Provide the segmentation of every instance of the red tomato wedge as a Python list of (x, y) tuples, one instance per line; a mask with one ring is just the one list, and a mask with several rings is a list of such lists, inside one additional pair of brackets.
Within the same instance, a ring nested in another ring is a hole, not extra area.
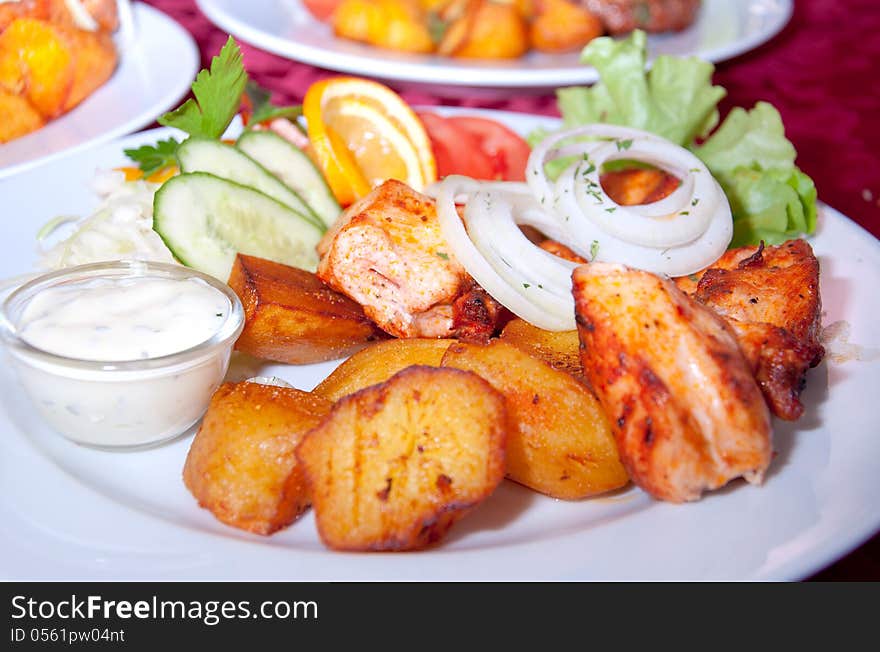
[(527, 142), (510, 129), (490, 119), (470, 116), (458, 116), (445, 118), (433, 113), (418, 113), (431, 140), (437, 167), (438, 179), (453, 173), (464, 175), (477, 179), (521, 181), (525, 179), (525, 166), (531, 150)]
[(303, 3), (312, 15), (319, 20), (324, 21), (328, 20), (342, 0), (303, 0)]

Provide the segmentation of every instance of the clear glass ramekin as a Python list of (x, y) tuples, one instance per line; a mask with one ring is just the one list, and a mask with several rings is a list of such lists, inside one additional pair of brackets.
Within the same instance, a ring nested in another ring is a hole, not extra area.
[[(180, 265), (135, 261), (114, 261), (77, 266), (44, 274), (23, 285), (10, 294), (0, 308), (0, 332), (20, 381), (40, 414), (55, 430), (77, 443), (104, 448), (130, 448), (152, 445), (174, 438), (184, 432), (204, 414), (212, 395), (224, 378), (233, 346), (244, 326), (244, 312), (238, 296), (227, 285), (208, 275)], [(186, 350), (153, 358), (125, 361), (95, 361), (57, 355), (32, 346), (19, 335), (19, 326), (26, 306), (37, 295), (48, 288), (100, 278), (116, 278), (156, 277), (183, 280), (197, 278), (221, 293), (229, 303), (228, 315), (212, 337)]]

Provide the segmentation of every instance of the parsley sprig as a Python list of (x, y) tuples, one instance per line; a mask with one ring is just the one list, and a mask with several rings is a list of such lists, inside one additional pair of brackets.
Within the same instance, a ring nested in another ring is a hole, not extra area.
[[(191, 87), (193, 96), (176, 109), (158, 118), (159, 125), (180, 129), (191, 137), (217, 140), (224, 134), (241, 106), (243, 94), (247, 93), (248, 100), (253, 108), (250, 122), (256, 124), (280, 117), (288, 118), (296, 124), (296, 119), (303, 113), (300, 106), (278, 107), (270, 103), (270, 93), (250, 80), (244, 67), (241, 50), (231, 35), (218, 54), (212, 60), (209, 68), (199, 72)], [(136, 163), (145, 176), (177, 164), (176, 152), (181, 142), (174, 138), (168, 138), (157, 143), (124, 150), (125, 155)]]
[(243, 65), (241, 51), (234, 39), (230, 36), (218, 55), (213, 58), (209, 69), (201, 69), (192, 85), (193, 98), (188, 99), (182, 106), (158, 118), (158, 122), (164, 126), (175, 127), (187, 133), (191, 136), (212, 139), (218, 139), (229, 125), (239, 108), (242, 94), (248, 81), (248, 77)]
[(176, 152), (180, 142), (173, 138), (161, 140), (155, 145), (144, 145), (137, 148), (124, 150), (125, 155), (137, 164), (145, 177), (165, 168), (176, 165)]

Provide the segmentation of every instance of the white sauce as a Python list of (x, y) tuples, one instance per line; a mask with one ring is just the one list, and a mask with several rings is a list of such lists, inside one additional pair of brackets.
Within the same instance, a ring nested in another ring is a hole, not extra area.
[(186, 350), (212, 337), (226, 320), (231, 306), (225, 296), (199, 279), (172, 279), (155, 276), (140, 276), (128, 278), (102, 278), (66, 284), (46, 289), (33, 298), (25, 309), (19, 327), (20, 336), (32, 346), (57, 355), (85, 360), (120, 361), (154, 358)]

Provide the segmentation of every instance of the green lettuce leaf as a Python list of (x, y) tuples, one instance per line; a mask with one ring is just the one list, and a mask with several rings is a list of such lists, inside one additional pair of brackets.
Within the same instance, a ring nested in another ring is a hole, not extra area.
[[(582, 53), (582, 60), (595, 66), (601, 79), (594, 86), (565, 88), (557, 91), (557, 102), (566, 128), (599, 122), (634, 127), (655, 133), (690, 149), (704, 162), (723, 188), (730, 202), (734, 223), (734, 238), (730, 246), (758, 243), (761, 239), (773, 244), (814, 231), (816, 224), (816, 190), (813, 181), (795, 166), (796, 150), (785, 136), (782, 120), (777, 110), (767, 102), (759, 102), (750, 111), (734, 107), (719, 127), (717, 104), (727, 93), (722, 87), (712, 85), (713, 64), (694, 58), (658, 56), (650, 70), (646, 70), (646, 35), (638, 29), (626, 39), (597, 38), (590, 42)], [(533, 144), (547, 133), (534, 133), (530, 139)]]
[(734, 220), (734, 233), (731, 247), (755, 244), (762, 240), (769, 244), (778, 244), (802, 234), (814, 232), (816, 221), (816, 189), (811, 179), (797, 168), (786, 171), (782, 169), (761, 170), (752, 168), (742, 167), (715, 175), (728, 198)]
[(722, 124), (703, 144), (692, 148), (694, 152), (714, 173), (728, 171), (741, 167), (751, 167), (758, 166), (762, 169), (780, 168), (785, 169), (793, 169), (796, 155), (795, 147), (785, 138), (784, 128), (780, 114), (773, 106), (766, 102), (758, 102), (752, 110), (748, 111), (738, 107), (731, 110)]
[(566, 127), (595, 122), (603, 122), (634, 127), (658, 134), (678, 144), (684, 145), (708, 132), (718, 121), (717, 103), (727, 94), (724, 89), (711, 83), (714, 67), (711, 63), (695, 58), (658, 57), (650, 71), (646, 72), (646, 37), (643, 31), (635, 31), (628, 39), (616, 40), (606, 36), (590, 42), (582, 53), (582, 60), (594, 65), (602, 80), (590, 88), (579, 87), (562, 89), (556, 94)]

